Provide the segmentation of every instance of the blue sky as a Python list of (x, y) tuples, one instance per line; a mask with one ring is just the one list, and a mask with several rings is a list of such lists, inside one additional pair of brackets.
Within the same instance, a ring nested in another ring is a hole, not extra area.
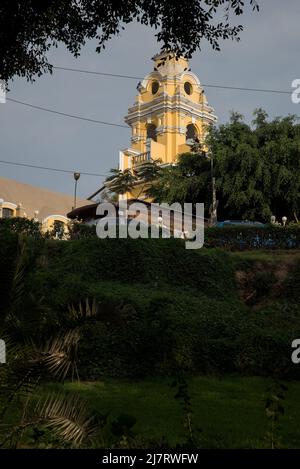
[[(201, 83), (248, 87), (290, 90), (292, 81), (300, 77), (299, 54), (300, 30), (300, 0), (258, 0), (261, 8), (260, 13), (253, 13), (249, 8), (239, 20), (245, 27), (239, 43), (230, 41), (221, 43), (221, 52), (214, 51), (204, 43), (202, 51), (195, 54), (191, 61), (192, 70), (199, 76)], [(104, 174), (108, 173), (110, 168), (118, 166), (118, 151), (130, 144), (130, 129), (104, 126), (63, 117), (24, 107), (18, 104), (8, 102), (0, 105), (0, 159), (25, 163)], [(136, 94), (137, 80), (110, 78), (55, 70), (53, 75), (45, 75), (32, 84), (23, 79), (17, 79), (10, 83), (9, 97), (63, 112), (80, 115), (89, 118), (123, 124), (123, 119)], [(144, 77), (153, 68), (151, 57), (161, 49), (151, 29), (133, 23), (118, 37), (112, 39), (100, 55), (95, 52), (95, 43), (91, 42), (82, 51), (80, 58), (75, 59), (62, 47), (52, 50), (49, 55), (53, 65)], [(300, 115), (299, 105), (293, 104), (289, 95), (268, 94), (205, 88), (209, 104), (213, 106), (221, 124), (226, 122), (231, 109), (241, 112), (250, 123), (254, 108), (263, 107), (271, 117), (293, 114)], [(63, 192), (73, 193), (73, 180), (71, 175), (11, 166), (0, 164), (0, 176), (9, 178)], [(104, 178), (81, 176), (77, 192), (83, 197), (88, 196), (98, 188)]]

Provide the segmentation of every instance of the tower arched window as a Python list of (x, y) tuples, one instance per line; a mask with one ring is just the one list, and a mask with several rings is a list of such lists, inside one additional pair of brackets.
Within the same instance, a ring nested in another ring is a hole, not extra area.
[(153, 81), (151, 85), (151, 90), (153, 95), (154, 95), (158, 92), (159, 88), (159, 86), (160, 86), (158, 81)]
[(186, 141), (194, 141), (198, 138), (197, 134), (197, 130), (195, 126), (192, 124), (188, 124), (186, 128)]
[(147, 127), (147, 139), (151, 139), (155, 141), (157, 141), (157, 135), (156, 126), (153, 124), (148, 124)]

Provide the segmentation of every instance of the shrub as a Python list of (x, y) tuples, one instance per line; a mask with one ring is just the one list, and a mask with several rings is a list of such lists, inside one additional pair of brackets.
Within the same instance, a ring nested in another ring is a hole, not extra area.
[[(15, 307), (14, 313), (17, 319), (17, 331), (14, 335), (21, 341), (27, 341), (31, 338), (42, 341), (58, 330), (62, 332), (71, 328), (73, 319), (68, 307), (72, 304), (76, 307), (87, 298), (94, 299), (98, 306), (97, 314), (82, 323), (78, 365), (80, 377), (86, 379), (97, 379), (105, 376), (124, 377), (140, 377), (152, 374), (171, 374), (180, 370), (189, 373), (213, 373), (276, 374), (291, 378), (299, 377), (300, 369), (291, 363), (291, 341), (300, 336), (299, 280), (299, 265), (292, 270), (286, 282), (284, 297), (273, 300), (272, 304), (253, 310), (246, 306), (239, 297), (234, 278), (236, 263), (232, 254), (212, 249), (203, 249), (198, 252), (186, 250), (181, 240), (102, 240), (92, 238), (63, 242), (25, 237), (23, 298)], [(2, 309), (8, 307), (13, 272), (17, 262), (19, 241), (17, 234), (2, 230), (0, 234), (0, 271), (3, 278), (0, 298)], [(267, 294), (270, 282), (275, 283), (272, 275), (258, 274), (257, 281), (261, 288), (261, 294)]]
[(12, 218), (0, 218), (0, 231), (8, 231), (20, 234), (37, 238), (41, 236), (40, 227), (39, 222), (35, 222), (34, 220), (28, 219), (21, 217), (14, 217)]
[(277, 226), (256, 227), (238, 226), (230, 226), (209, 228), (205, 230), (205, 247), (219, 247), (231, 250), (265, 249), (300, 249), (300, 229), (299, 225), (290, 225), (285, 227)]

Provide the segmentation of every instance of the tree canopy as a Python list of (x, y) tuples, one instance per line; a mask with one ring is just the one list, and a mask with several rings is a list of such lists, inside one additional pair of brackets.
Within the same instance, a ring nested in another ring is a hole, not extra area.
[(179, 156), (178, 165), (162, 167), (157, 175), (148, 186), (147, 195), (156, 202), (160, 203), (165, 202), (171, 204), (176, 201), (182, 204), (186, 202), (194, 203), (202, 201), (208, 207), (211, 199), (210, 194), (210, 160), (200, 153), (184, 153)]
[[(179, 203), (189, 202), (191, 203), (204, 202), (206, 214), (208, 217), (212, 203), (212, 187), (211, 158), (213, 158), (218, 206), (218, 219), (244, 219), (268, 222), (273, 214), (280, 220), (282, 216), (287, 216), (289, 220), (299, 221), (300, 213), (300, 126), (295, 116), (279, 117), (269, 121), (267, 113), (260, 108), (254, 112), (252, 126), (244, 122), (243, 117), (238, 113), (232, 113), (230, 120), (227, 124), (211, 128), (207, 141), (208, 153), (194, 152), (179, 155), (177, 164), (173, 165), (158, 167), (156, 162), (152, 163), (155, 167), (152, 171), (148, 168), (146, 172), (148, 176), (145, 193), (156, 202)], [(140, 169), (140, 175), (134, 174), (134, 185), (139, 180), (143, 188), (143, 171)], [(122, 189), (122, 179), (114, 179), (114, 187)], [(129, 184), (126, 188), (128, 193), (133, 185)]]
[(246, 124), (241, 115), (233, 114), (229, 123), (212, 129), (209, 141), (209, 147), (215, 161), (217, 192), (219, 202), (218, 213), (223, 218), (241, 218), (255, 220), (269, 221), (272, 214), (279, 218), (286, 216), (291, 220), (298, 220), (300, 208), (300, 125), (297, 121), (297, 117), (292, 115), (268, 121), (268, 114), (261, 109), (254, 111), (254, 118), (252, 127)]
[(258, 10), (257, 0), (193, 0), (178, 2), (170, 0), (61, 0), (2, 0), (0, 4), (0, 78), (6, 81), (16, 76), (25, 76), (29, 80), (53, 69), (46, 56), (50, 48), (62, 42), (74, 56), (78, 56), (82, 47), (90, 39), (95, 39), (97, 43), (96, 51), (99, 52), (105, 48), (107, 41), (133, 21), (150, 26), (157, 30), (156, 37), (162, 49), (173, 50), (178, 55), (183, 54), (189, 57), (201, 45), (203, 40), (207, 40), (215, 50), (220, 50), (220, 40), (233, 39), (239, 40), (239, 34), (244, 29), (242, 25), (233, 24), (232, 18), (242, 15), (246, 5)]

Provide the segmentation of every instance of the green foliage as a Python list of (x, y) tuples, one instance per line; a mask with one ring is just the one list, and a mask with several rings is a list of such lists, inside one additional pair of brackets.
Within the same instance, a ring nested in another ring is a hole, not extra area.
[(254, 279), (255, 299), (256, 301), (265, 296), (268, 295), (276, 282), (276, 278), (273, 272), (263, 271), (259, 272), (256, 272), (255, 278)]
[(132, 435), (132, 428), (136, 423), (137, 422), (136, 418), (131, 415), (127, 414), (122, 414), (118, 416), (118, 418), (111, 423), (111, 431), (113, 435), (118, 437), (122, 437), (126, 436), (127, 437)]
[[(31, 336), (25, 337), (23, 344), (20, 338), (20, 330), (24, 324), (19, 313), (23, 308), (23, 298), (25, 294), (25, 272), (27, 259), (26, 252), (27, 248), (25, 237), (20, 247), (20, 251), (15, 262), (14, 274), (11, 280), (9, 300), (7, 307), (2, 313), (0, 332), (1, 337), (5, 338), (7, 350), (7, 363), (0, 367), (0, 447), (16, 448), (22, 440), (23, 432), (31, 428), (35, 429), (34, 438), (44, 433), (39, 430), (40, 425), (50, 429), (52, 433), (74, 447), (78, 447), (93, 437), (95, 429), (94, 420), (87, 414), (87, 410), (83, 401), (75, 395), (62, 396), (60, 393), (40, 399), (36, 406), (32, 408), (32, 397), (38, 384), (46, 377), (52, 376), (57, 379), (64, 380), (72, 369), (72, 380), (75, 368), (78, 377), (76, 361), (77, 357), (77, 347), (80, 336), (80, 325), (76, 327), (49, 339), (45, 334), (40, 339), (43, 348), (36, 345), (32, 340), (32, 329)], [(71, 318), (76, 321), (84, 320), (96, 314), (94, 302), (91, 307), (87, 300), (84, 308), (80, 303), (78, 311), (73, 307), (70, 311)], [(7, 415), (16, 405), (20, 414), (16, 422), (7, 421)], [(20, 339), (17, 344), (12, 339), (13, 335)]]
[(95, 226), (91, 226), (78, 222), (75, 221), (69, 224), (69, 239), (72, 240), (81, 239), (83, 238), (96, 237), (96, 231)]
[(209, 216), (212, 199), (212, 182), (211, 163), (213, 160), (213, 173), (216, 180), (216, 194), (218, 202), (218, 220), (235, 219), (255, 220), (269, 222), (271, 215), (275, 215), (279, 221), (285, 215), (290, 223), (293, 220), (298, 222), (300, 201), (300, 124), (296, 123), (296, 116), (290, 116), (283, 118), (277, 118), (272, 121), (268, 121), (266, 112), (258, 108), (254, 113), (254, 119), (252, 127), (245, 123), (242, 116), (236, 112), (232, 114), (229, 123), (210, 129), (206, 142), (209, 152), (195, 152), (179, 155), (177, 165), (164, 167), (156, 174), (147, 191), (148, 195), (158, 202), (181, 203), (188, 202), (192, 203), (201, 202), (205, 204), (205, 215)]
[[(146, 375), (171, 374), (182, 372), (265, 374), (295, 378), (299, 377), (299, 370), (290, 360), (292, 340), (300, 334), (298, 264), (291, 268), (280, 298), (269, 298), (269, 293), (275, 284), (273, 275), (257, 276), (257, 300), (267, 298), (270, 302), (262, 305), (254, 312), (241, 300), (235, 280), (235, 270), (241, 268), (234, 255), (213, 249), (203, 249), (198, 252), (186, 250), (182, 240), (102, 240), (90, 238), (66, 242), (46, 240), (33, 245), (31, 238), (27, 238), (23, 265), (25, 295), (14, 306), (14, 320), (9, 322), (11, 334), (21, 343), (31, 338), (38, 346), (38, 352), (44, 354), (43, 363), (50, 372), (68, 370), (69, 375), (79, 375), (81, 379), (97, 379), (104, 376), (125, 377), (142, 377)], [(7, 258), (1, 261), (15, 270), (17, 261), (5, 233), (8, 248), (2, 251)], [(74, 366), (74, 351), (78, 355)], [(12, 233), (13, 244), (18, 242)], [(11, 289), (12, 279), (7, 284)], [(62, 359), (57, 363), (56, 356)]]
[(179, 376), (176, 381), (172, 382), (172, 387), (176, 387), (177, 391), (175, 395), (175, 398), (179, 403), (182, 409), (184, 418), (183, 423), (185, 429), (187, 433), (187, 437), (185, 447), (189, 446), (195, 448), (200, 448), (199, 435), (201, 431), (200, 429), (194, 426), (193, 415), (194, 417), (193, 407), (188, 384), (187, 379), (183, 376)]
[(160, 162), (161, 164), (161, 160), (151, 160), (143, 163), (139, 165), (134, 168), (134, 173), (138, 179), (146, 183), (150, 182), (155, 179), (157, 175), (160, 171), (161, 169), (159, 165)]
[(59, 239), (61, 240), (65, 238), (65, 234), (64, 223), (58, 220), (55, 220), (53, 224), (53, 227), (50, 233), (50, 237), (55, 239)]
[(140, 193), (136, 195), (138, 199), (140, 194), (144, 193), (151, 182), (156, 179), (162, 170), (159, 165), (160, 160), (150, 161), (146, 161), (136, 167), (132, 169), (118, 170), (120, 169), (111, 169), (111, 175), (106, 178), (105, 183), (106, 190), (110, 191), (111, 194), (124, 194), (127, 192), (131, 192), (138, 183), (140, 189)]
[(132, 189), (132, 188), (137, 181), (137, 179), (130, 169), (125, 169), (124, 171), (117, 169), (111, 169), (111, 176), (107, 177), (105, 182), (105, 186), (112, 192), (118, 194), (124, 194)]
[[(279, 406), (284, 402), (285, 413), (279, 412), (279, 418), (274, 440), (276, 446), (282, 448), (299, 448), (299, 382), (291, 382), (281, 390), (272, 384), (269, 378), (227, 376), (222, 378), (211, 376), (194, 376), (177, 383), (178, 397), (174, 398), (174, 388), (170, 387), (171, 379), (167, 377), (154, 378), (135, 381), (109, 379), (97, 382), (51, 383), (44, 384), (35, 390), (31, 407), (37, 411), (30, 415), (47, 416), (47, 422), (43, 426), (37, 422), (33, 425), (23, 429), (18, 438), (18, 447), (35, 448), (71, 448), (74, 442), (65, 438), (63, 432), (67, 428), (67, 438), (73, 428), (76, 435), (84, 437), (79, 447), (87, 448), (185, 448), (191, 445), (194, 448), (271, 448), (270, 433), (271, 419), (264, 416), (264, 404), (269, 409), (268, 400), (272, 400), (283, 391), (285, 400), (279, 399)], [(191, 414), (192, 420), (193, 435), (197, 436), (196, 429), (201, 424), (201, 442), (197, 437), (192, 444), (188, 440), (189, 430), (181, 424), (186, 421), (186, 409)], [(17, 413), (9, 415), (11, 424), (16, 421)], [(14, 404), (14, 411), (18, 408), (20, 400)], [(45, 413), (40, 411), (41, 407), (48, 409)], [(74, 404), (71, 411), (70, 403)], [(51, 402), (51, 408), (46, 404)]]
[(275, 382), (270, 386), (268, 388), (268, 395), (265, 402), (265, 411), (269, 424), (269, 428), (266, 435), (266, 440), (268, 444), (271, 449), (276, 449), (280, 447), (280, 439), (279, 435), (280, 429), (280, 419), (284, 414), (284, 408), (283, 404), (285, 399), (285, 394), (288, 389), (286, 385), (282, 383)]
[(284, 287), (285, 294), (286, 298), (290, 299), (291, 302), (300, 304), (300, 287), (299, 289), (300, 281), (300, 262), (296, 262), (292, 270), (289, 274), (286, 280)]
[(192, 203), (201, 202), (205, 203), (206, 209), (210, 202), (210, 190), (211, 185), (210, 172), (210, 161), (203, 153), (186, 153), (179, 156), (178, 163), (176, 166), (169, 166), (161, 168), (147, 191), (148, 196), (154, 199), (154, 201), (160, 203), (165, 202), (171, 204), (175, 202), (182, 204), (186, 202)]
[(294, 220), (298, 221), (300, 201), (300, 153), (300, 126), (296, 121), (296, 116), (290, 116), (283, 118), (277, 118), (272, 121), (268, 121), (266, 112), (261, 109), (254, 111), (253, 128), (246, 124), (241, 116), (234, 114), (228, 124), (212, 129), (208, 141), (209, 148), (214, 157), (217, 191), (219, 220), (229, 218), (269, 221), (271, 215), (275, 215), (280, 221), (282, 216), (287, 216), (289, 220)]
[[(212, 375), (206, 376), (186, 376), (188, 392), (192, 405), (192, 417), (194, 428), (201, 427), (200, 441), (193, 447), (208, 448), (270, 448), (270, 439), (264, 438), (269, 429), (269, 419), (265, 418), (265, 399), (271, 394), (265, 390), (272, 384), (272, 380), (268, 378), (232, 376), (217, 377)], [(182, 424), (185, 416), (183, 408), (178, 399), (174, 399), (175, 389), (170, 386), (174, 377), (159, 376), (138, 380), (107, 379), (96, 382), (76, 383), (66, 383), (63, 388), (78, 392), (80, 396), (89, 402), (94, 414), (108, 414), (108, 426), (125, 413), (136, 419), (136, 423), (130, 429), (130, 433), (139, 436), (139, 446), (133, 446), (134, 442), (131, 440), (132, 447), (147, 448), (178, 448), (186, 445), (187, 433)], [(300, 411), (299, 400), (300, 382), (289, 382), (284, 401), (285, 413), (280, 418), (280, 448), (299, 448), (300, 435), (299, 426)], [(106, 448), (116, 441), (106, 433), (109, 440), (106, 444)]]
[(14, 232), (19, 234), (33, 237), (37, 238), (41, 237), (40, 228), (39, 222), (21, 217), (14, 217), (12, 218), (0, 218), (0, 230), (1, 232), (5, 231)]
[[(136, 21), (144, 25), (149, 25), (158, 29), (156, 36), (163, 49), (175, 51), (177, 55), (190, 55), (198, 48), (204, 39), (208, 41), (214, 49), (219, 50), (219, 40), (238, 39), (243, 27), (230, 21), (233, 16), (240, 16), (243, 12), (246, 3), (252, 6), (254, 11), (259, 9), (256, 0), (243, 1), (239, 0), (193, 0), (179, 4), (170, 0), (158, 1), (137, 0), (128, 2), (95, 0), (91, 2), (76, 2), (69, 0), (53, 0), (45, 2), (36, 2), (31, 0), (25, 4), (19, 0), (3, 0), (0, 7), (0, 54), (1, 58), (0, 77), (6, 81), (17, 75), (32, 79), (35, 74), (39, 76), (48, 70), (52, 71), (52, 67), (48, 62), (48, 50), (62, 42), (75, 57), (79, 56), (81, 48), (88, 39), (95, 39), (97, 43), (96, 51), (99, 52), (104, 49), (108, 40), (119, 33), (129, 23)], [(215, 22), (215, 16), (224, 15), (225, 11), (226, 20)]]
[(269, 249), (275, 250), (284, 249), (300, 249), (300, 225), (289, 225), (285, 227), (273, 225), (271, 225), (264, 227), (257, 227), (245, 226), (231, 225), (223, 227), (217, 227), (207, 228), (205, 231), (205, 247), (217, 247), (232, 250)]
[(38, 422), (45, 422), (46, 427), (50, 428), (54, 435), (60, 436), (74, 447), (80, 447), (86, 441), (90, 441), (95, 436), (96, 428), (95, 421), (89, 413), (86, 403), (76, 394), (62, 396), (61, 394), (53, 394), (44, 399), (40, 400), (35, 407), (34, 411), (37, 416)]

